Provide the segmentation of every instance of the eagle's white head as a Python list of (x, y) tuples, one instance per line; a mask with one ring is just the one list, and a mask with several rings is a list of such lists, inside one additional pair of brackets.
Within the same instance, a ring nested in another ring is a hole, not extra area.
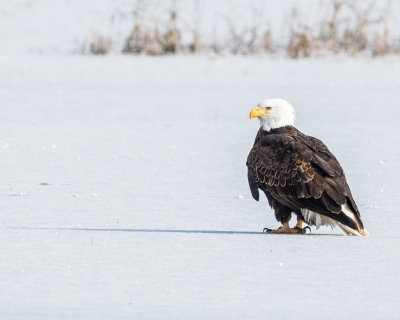
[(260, 125), (263, 129), (267, 131), (277, 128), (290, 125), (294, 126), (295, 115), (295, 111), (292, 105), (288, 101), (278, 98), (273, 99), (266, 99), (260, 102), (255, 108), (251, 110), (250, 115), (250, 119), (258, 117), (260, 121)]

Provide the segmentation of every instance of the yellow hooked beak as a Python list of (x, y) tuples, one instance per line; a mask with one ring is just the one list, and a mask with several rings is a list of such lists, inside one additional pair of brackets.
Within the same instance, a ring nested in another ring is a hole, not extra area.
[(270, 114), (268, 112), (264, 110), (259, 107), (256, 107), (252, 109), (250, 113), (250, 121), (252, 118), (259, 117), (265, 115), (266, 115)]

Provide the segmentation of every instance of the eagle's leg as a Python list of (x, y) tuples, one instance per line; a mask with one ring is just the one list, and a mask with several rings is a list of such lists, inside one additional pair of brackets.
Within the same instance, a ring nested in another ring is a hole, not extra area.
[(290, 228), (289, 223), (289, 221), (287, 221), (283, 223), (283, 225), (279, 228), (274, 230), (274, 229), (263, 228), (265, 229), (263, 230), (265, 233), (278, 234), (296, 234), (303, 233), (300, 229), (292, 228)]
[(294, 229), (298, 230), (299, 233), (303, 233), (303, 234), (307, 233), (307, 228), (309, 231), (310, 234), (311, 232), (311, 228), (308, 226), (307, 226), (303, 228), (302, 225), (303, 221), (302, 219), (298, 217), (297, 219), (297, 223), (294, 227)]
[(267, 233), (276, 234), (304, 234), (307, 232), (307, 228), (311, 233), (311, 231), (310, 227), (306, 226), (305, 228), (302, 228), (302, 224), (303, 222), (302, 220), (298, 218), (297, 223), (294, 227), (295, 228), (290, 228), (289, 224), (289, 220), (283, 223), (283, 225), (279, 228), (274, 230), (272, 229), (264, 228), (263, 232)]
[(264, 233), (281, 234), (305, 234), (308, 227), (302, 229), (302, 219), (301, 221), (302, 216), (298, 216), (296, 225), (294, 228), (290, 228), (289, 223), (291, 216), (293, 210), (290, 208), (280, 203), (276, 200), (272, 198), (267, 196), (268, 200), (271, 206), (274, 210), (276, 219), (283, 224), (281, 227), (275, 230), (267, 228), (264, 228)]

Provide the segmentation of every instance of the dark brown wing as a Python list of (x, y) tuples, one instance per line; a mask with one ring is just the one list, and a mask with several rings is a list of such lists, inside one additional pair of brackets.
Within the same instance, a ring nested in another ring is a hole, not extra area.
[[(256, 142), (248, 157), (247, 163), (250, 188), (254, 197), (258, 195), (258, 188), (269, 194), (283, 204), (294, 210), (305, 208), (329, 216), (341, 213), (341, 207), (348, 200), (353, 203), (352, 197), (341, 166), (332, 154), (320, 140), (301, 134), (297, 135), (285, 134), (267, 134)], [(354, 210), (359, 217), (358, 210), (354, 204)]]
[(353, 198), (349, 187), (343, 170), (341, 166), (335, 157), (328, 149), (323, 142), (316, 138), (311, 136), (306, 136), (302, 134), (303, 141), (309, 148), (315, 152), (315, 154), (323, 158), (338, 174), (343, 181), (345, 185), (346, 189), (346, 196), (348, 200), (348, 203), (353, 212), (355, 212), (358, 217), (360, 217), (360, 214), (356, 204)]

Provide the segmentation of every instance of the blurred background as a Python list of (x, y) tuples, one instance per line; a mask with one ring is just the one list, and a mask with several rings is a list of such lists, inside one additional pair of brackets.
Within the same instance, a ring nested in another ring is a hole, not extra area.
[(263, 54), (285, 56), (292, 58), (300, 58), (312, 56), (324, 56), (329, 54), (379, 56), (391, 54), (398, 54), (400, 49), (399, 18), (400, 7), (398, 1), (386, 0), (287, 0), (283, 1), (259, 0), (250, 2), (242, 0), (221, 0), (217, 1), (203, 0), (107, 0), (89, 1), (67, 0), (50, 1), (32, 0), (18, 0), (10, 1), (2, 0), (0, 7), (0, 53), (24, 53), (103, 54), (138, 54), (155, 55), (201, 53), (206, 54), (236, 55)]

